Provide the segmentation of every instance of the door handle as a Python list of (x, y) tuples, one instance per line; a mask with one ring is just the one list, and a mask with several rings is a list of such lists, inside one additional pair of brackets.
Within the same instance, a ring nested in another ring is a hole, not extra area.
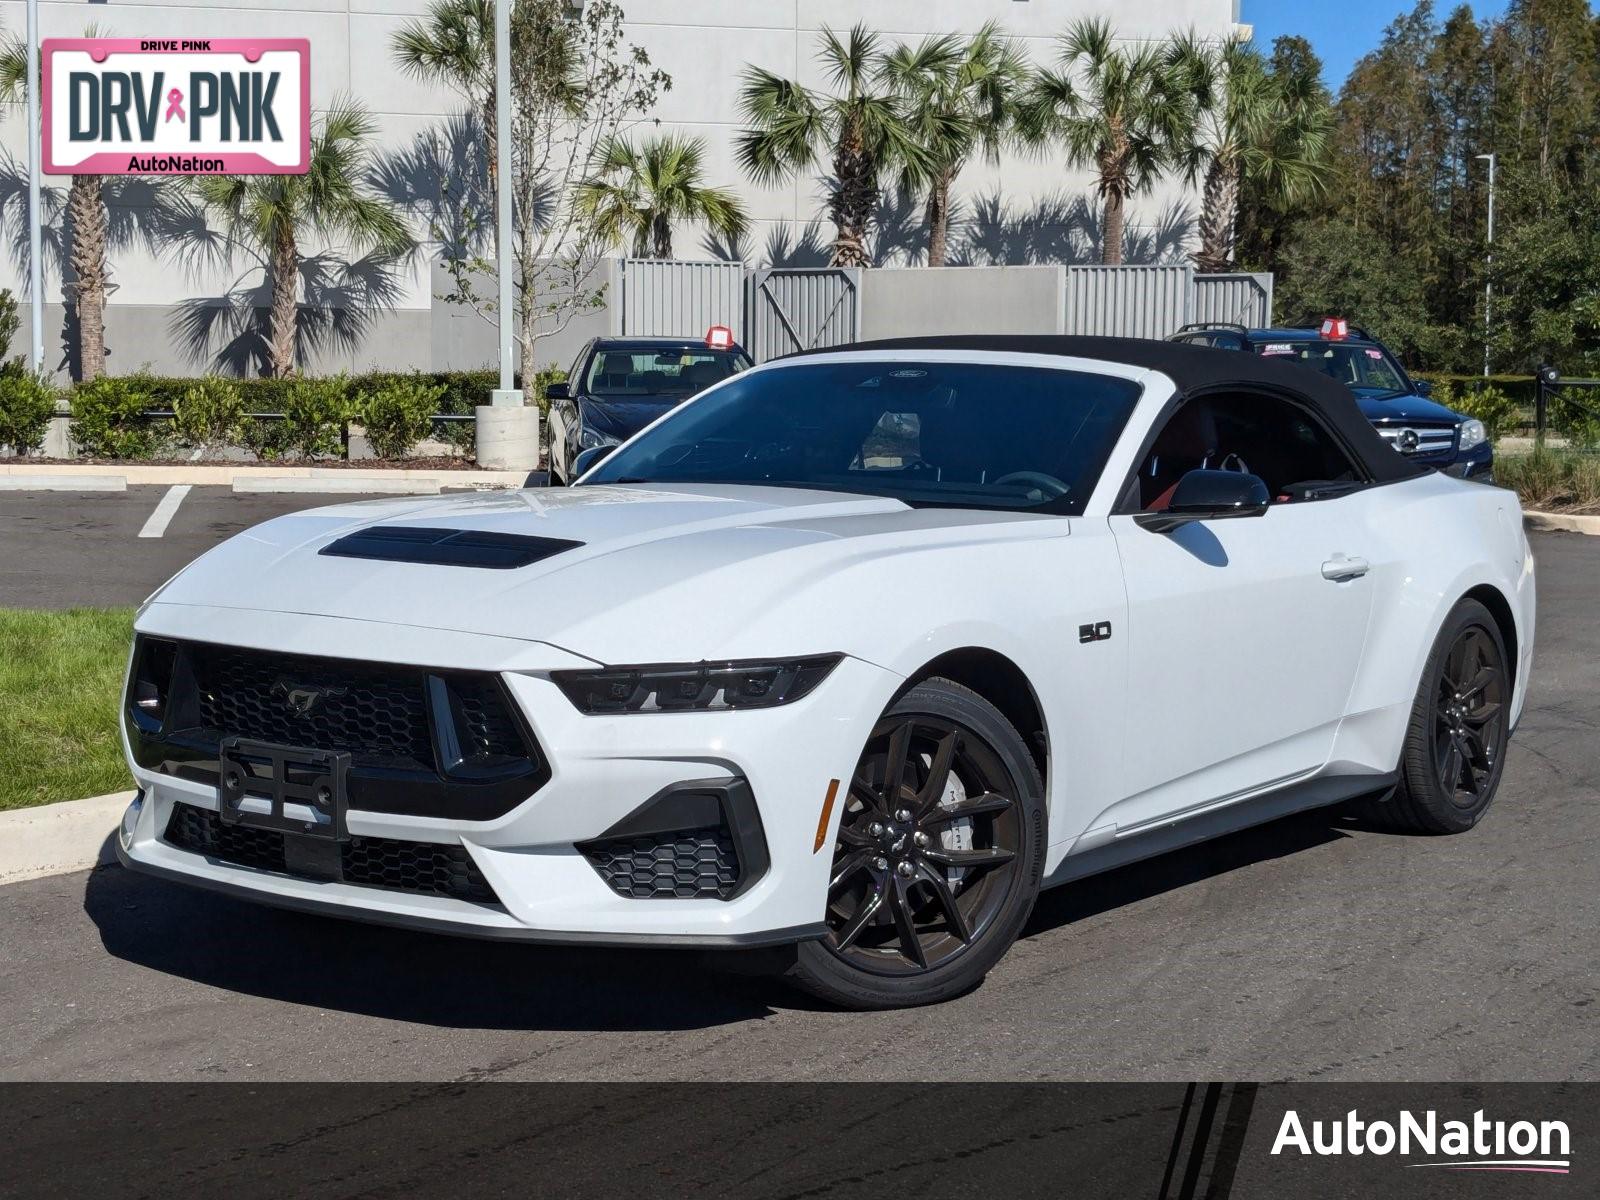
[(1323, 578), (1331, 581), (1342, 582), (1363, 576), (1370, 570), (1370, 564), (1365, 559), (1357, 557), (1348, 557), (1337, 553), (1334, 557), (1322, 564), (1321, 571)]

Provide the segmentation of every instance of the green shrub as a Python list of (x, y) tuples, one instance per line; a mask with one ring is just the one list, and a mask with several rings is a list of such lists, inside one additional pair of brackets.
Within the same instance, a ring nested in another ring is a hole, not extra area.
[(552, 364), (539, 370), (536, 374), (532, 391), (532, 400), (539, 405), (542, 416), (548, 414), (549, 402), (546, 392), (550, 384), (567, 381), (568, 375), (566, 370)]
[(1565, 388), (1550, 391), (1548, 403), (1548, 422), (1554, 431), (1564, 436), (1568, 445), (1577, 449), (1592, 450), (1600, 447), (1600, 394), (1587, 389)]
[(1436, 388), (1434, 399), (1446, 407), (1482, 422), (1491, 441), (1495, 441), (1518, 424), (1522, 417), (1522, 408), (1506, 392), (1492, 384), (1483, 386), (1464, 388), (1458, 391), (1446, 385)]
[(1530, 414), (1536, 401), (1537, 381), (1532, 375), (1492, 375), (1486, 378), (1479, 374), (1458, 374), (1442, 372), (1416, 371), (1410, 373), (1414, 379), (1432, 382), (1435, 386), (1435, 399), (1441, 394), (1441, 388), (1448, 388), (1452, 394), (1458, 397), (1486, 384), (1504, 392), (1516, 406)]
[(176, 441), (190, 448), (222, 447), (239, 441), (244, 420), (245, 408), (243, 396), (236, 382), (222, 377), (207, 376), (195, 381), (172, 401)]
[(286, 391), (283, 406), (283, 445), (303, 457), (342, 454), (344, 425), (352, 416), (352, 398), (349, 378), (341, 374), (333, 377), (296, 379)]
[(154, 391), (148, 376), (134, 375), (125, 377), (105, 376), (77, 386), (70, 397), (73, 416), (71, 434), (81, 453), (93, 457), (136, 459), (153, 457), (164, 443), (167, 431), (160, 422), (144, 415), (154, 407)]
[(424, 383), (420, 377), (392, 380), (365, 392), (360, 399), (357, 412), (373, 450), (380, 458), (398, 459), (406, 457), (414, 445), (428, 435), (445, 387)]
[(1542, 449), (1531, 453), (1501, 455), (1495, 462), (1495, 482), (1517, 492), (1525, 509), (1549, 511), (1600, 511), (1600, 456), (1570, 451)]
[(0, 445), (9, 446), (13, 454), (24, 455), (39, 448), (42, 444), (56, 405), (56, 390), (45, 381), (26, 372), (2, 371), (0, 375)]
[(246, 415), (241, 423), (238, 434), (239, 444), (261, 461), (275, 461), (287, 454), (291, 448), (292, 432), (284, 420)]
[[(8, 347), (20, 328), (21, 322), (17, 301), (9, 289), (0, 289), (0, 355)], [(7, 362), (6, 367), (10, 369), (21, 369), (24, 361), (19, 357)]]

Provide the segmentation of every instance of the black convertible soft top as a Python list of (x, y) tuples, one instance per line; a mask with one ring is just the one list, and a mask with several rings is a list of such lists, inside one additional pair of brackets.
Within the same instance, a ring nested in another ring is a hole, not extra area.
[(805, 355), (863, 351), (910, 351), (927, 350), (1020, 353), (1073, 357), (1111, 362), (1150, 370), (1167, 376), (1185, 397), (1242, 386), (1284, 393), (1314, 412), (1357, 454), (1374, 481), (1389, 482), (1414, 477), (1430, 469), (1409, 461), (1382, 439), (1364, 416), (1351, 393), (1334, 379), (1295, 363), (1237, 351), (1172, 342), (1139, 339), (1053, 335), (950, 335), (868, 341), (801, 353)]

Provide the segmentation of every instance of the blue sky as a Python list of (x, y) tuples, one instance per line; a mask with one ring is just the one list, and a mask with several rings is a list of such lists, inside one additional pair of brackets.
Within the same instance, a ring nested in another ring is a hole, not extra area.
[[(1403, 12), (1410, 12), (1415, 0), (1337, 0), (1333, 3), (1309, 3), (1305, 0), (1241, 0), (1241, 20), (1254, 25), (1256, 44), (1267, 52), (1276, 37), (1287, 33), (1306, 36), (1325, 63), (1325, 81), (1336, 93), (1356, 61), (1379, 43), (1384, 28)], [(1479, 18), (1498, 16), (1504, 12), (1507, 0), (1472, 0), (1471, 7)], [(1455, 0), (1436, 0), (1436, 10), (1442, 17), (1457, 7)]]

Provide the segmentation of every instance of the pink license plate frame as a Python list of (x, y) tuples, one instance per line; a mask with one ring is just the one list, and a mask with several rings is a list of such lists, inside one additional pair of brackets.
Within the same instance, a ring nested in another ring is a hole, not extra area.
[[(231, 174), (248, 175), (305, 174), (310, 167), (310, 39), (284, 38), (145, 39), (135, 38), (46, 38), (41, 43), (42, 75), (43, 173), (61, 175), (176, 175)], [(265, 52), (292, 52), (300, 56), (300, 129), (298, 162), (290, 164), (275, 163), (255, 151), (163, 150), (132, 148), (126, 151), (100, 151), (72, 164), (57, 163), (53, 156), (51, 129), (52, 68), (56, 52), (86, 52), (98, 63), (114, 55), (128, 55), (237, 54), (250, 64), (258, 61)], [(134, 157), (202, 159), (219, 164), (209, 169), (139, 170), (129, 165)]]

